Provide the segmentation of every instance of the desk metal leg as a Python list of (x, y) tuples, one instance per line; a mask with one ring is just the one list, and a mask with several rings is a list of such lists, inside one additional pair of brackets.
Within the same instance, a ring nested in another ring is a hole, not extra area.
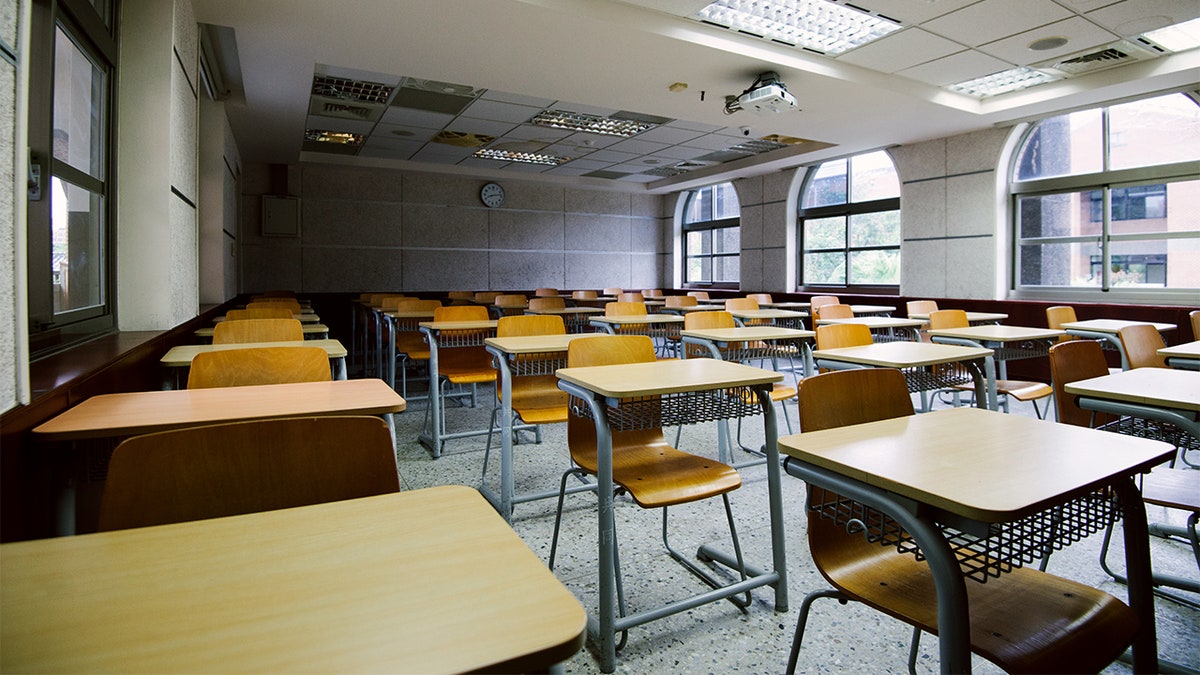
[(426, 334), (430, 349), (429, 368), (429, 400), (427, 408), (427, 418), (430, 423), (421, 433), (418, 440), (429, 448), (434, 459), (440, 458), (442, 446), (441, 430), (443, 412), (441, 408), (442, 401), (440, 393), (440, 378), (438, 366), (438, 350), (436, 338), (427, 331), (423, 330)]
[(1126, 561), (1127, 587), (1130, 607), (1138, 617), (1140, 627), (1133, 641), (1133, 669), (1135, 673), (1158, 673), (1157, 638), (1152, 587), (1148, 529), (1145, 505), (1131, 476), (1114, 483), (1123, 512), (1123, 526)]

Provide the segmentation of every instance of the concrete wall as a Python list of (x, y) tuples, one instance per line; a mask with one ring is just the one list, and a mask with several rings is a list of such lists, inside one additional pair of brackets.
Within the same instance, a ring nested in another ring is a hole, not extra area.
[[(668, 253), (662, 233), (669, 219), (665, 197), (568, 188), (528, 181), (503, 180), (507, 198), (501, 208), (486, 208), (478, 198), (483, 179), (325, 165), (307, 164), (287, 167), (245, 166), (242, 224), (239, 240), (242, 293), (286, 288), (304, 292), (358, 292), (370, 290), (432, 291), (535, 288), (543, 285), (567, 289), (604, 287), (651, 288), (662, 286)], [(263, 196), (285, 194), (300, 198), (301, 225), (299, 237), (263, 237), (261, 231)]]
[(199, 177), (199, 297), (200, 304), (218, 304), (237, 295), (237, 226), (240, 209), (241, 175), (241, 161), (225, 110), (225, 104), (202, 96), (200, 104), (199, 151), (198, 161)]
[[(21, 103), (17, 93), (18, 67), (6, 58), (0, 58), (0, 410), (7, 410), (20, 402), (19, 382), (25, 379), (27, 364), (21, 354), (19, 337), (25, 330), (22, 312), (17, 310), (25, 301), (17, 296), (27, 288), (18, 261), (24, 258), (24, 251), (18, 248), (23, 240), (18, 233), (24, 222), (17, 199), (25, 197), (18, 187), (24, 180), (18, 181), (17, 175), (25, 171), (24, 149), (18, 145), (16, 120)], [(0, 40), (5, 51), (15, 55), (19, 63), (22, 55), (18, 47), (18, 17), (27, 17), (28, 0), (0, 3)]]

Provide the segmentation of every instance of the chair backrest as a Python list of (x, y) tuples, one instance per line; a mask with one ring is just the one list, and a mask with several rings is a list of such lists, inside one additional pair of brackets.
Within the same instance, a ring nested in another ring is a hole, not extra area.
[(840, 304), (828, 304), (813, 309), (813, 315), (815, 319), (842, 319), (853, 318), (854, 314), (850, 305)]
[(1075, 309), (1071, 306), (1052, 306), (1045, 309), (1048, 327), (1052, 329), (1061, 329), (1063, 323), (1073, 322), (1077, 321)]
[(394, 311), (399, 303), (409, 298), (402, 294), (390, 294), (383, 297), (380, 301), (380, 307), (386, 311)]
[(755, 310), (759, 309), (759, 305), (757, 301), (752, 298), (746, 297), (742, 298), (730, 298), (725, 301), (725, 311), (736, 311)]
[(559, 290), (555, 288), (544, 287), (535, 289), (535, 297), (558, 297), (560, 294)]
[(933, 300), (915, 300), (906, 302), (906, 310), (909, 317), (915, 314), (929, 314), (938, 310), (937, 302)]
[(501, 294), (494, 298), (493, 304), (498, 307), (523, 307), (527, 305), (527, 299), (525, 295), (511, 294)]
[(532, 310), (551, 309), (560, 309), (565, 308), (565, 300), (560, 297), (534, 297), (529, 300), (528, 308)]
[(459, 301), (473, 300), (475, 293), (472, 291), (450, 291), (447, 295), (448, 299), (452, 301), (458, 300)]
[(956, 309), (948, 309), (934, 311), (929, 314), (929, 328), (934, 330), (939, 329), (945, 329), (964, 328), (969, 327), (969, 322), (965, 311)]
[(436, 299), (429, 299), (429, 300), (414, 298), (405, 298), (397, 303), (395, 310), (399, 312), (402, 311), (430, 311), (442, 306), (441, 301)]
[(474, 293), (473, 300), (478, 303), (486, 305), (490, 305), (494, 303), (496, 297), (502, 294), (500, 291), (479, 291)]
[(698, 306), (698, 298), (688, 295), (690, 296), (668, 296), (664, 298), (666, 308), (672, 308)]
[(837, 296), (823, 295), (817, 295), (810, 298), (810, 309), (814, 310), (821, 306), (831, 304), (841, 304), (839, 299)]
[(605, 317), (647, 315), (646, 305), (642, 301), (634, 302), (617, 301), (606, 303), (605, 308)]
[(393, 442), (387, 424), (378, 417), (331, 416), (275, 419), (186, 428), (128, 438), (116, 448), (110, 461), (99, 513), (99, 529), (105, 531), (227, 516), (364, 497), (400, 491)]
[(625, 289), (618, 287), (605, 287), (603, 290), (603, 294), (606, 296), (619, 296)]
[[(1072, 340), (1052, 345), (1048, 353), (1057, 421), (1063, 423), (1086, 427), (1093, 426), (1093, 412), (1076, 406), (1076, 397), (1065, 392), (1065, 385), (1081, 380), (1104, 376), (1109, 374), (1108, 364), (1101, 345), (1093, 340)], [(1099, 426), (1115, 419), (1107, 414), (1095, 413), (1095, 425)]]
[(665, 295), (661, 289), (649, 289), (647, 290), (643, 290), (642, 294), (644, 298), (663, 299)]
[[(302, 309), (299, 303), (293, 300), (287, 301), (261, 300), (247, 303), (246, 309), (273, 309), (286, 308), (294, 315), (302, 314)], [(372, 305), (377, 307), (377, 304)]]
[(519, 315), (503, 317), (498, 320), (496, 332), (497, 337), (535, 336), (540, 335), (562, 335), (566, 333), (564, 321), (561, 316), (551, 315)]
[(1152, 324), (1136, 324), (1122, 328), (1117, 332), (1130, 369), (1146, 367), (1167, 368), (1166, 359), (1156, 352), (1165, 347), (1165, 343), (1159, 331)]
[(646, 298), (641, 292), (635, 291), (629, 292), (622, 292), (616, 295), (618, 302), (643, 302)]
[(595, 299), (599, 296), (597, 292), (593, 290), (577, 290), (572, 292), (572, 299)]
[(728, 311), (707, 311), (689, 312), (684, 318), (684, 326), (685, 330), (694, 330), (718, 328), (732, 328), (736, 326), (733, 316)]
[(873, 339), (869, 328), (865, 324), (851, 323), (845, 324), (831, 324), (816, 327), (816, 339), (817, 349), (832, 349), (873, 344)]
[(228, 311), (225, 316), (227, 321), (274, 318), (281, 319), (291, 319), (295, 316), (288, 307), (277, 307), (261, 308), (257, 307), (252, 309), (233, 309)]
[(709, 293), (705, 291), (690, 291), (686, 294), (697, 299), (697, 300), (701, 300), (706, 301), (710, 300)]
[(753, 299), (760, 304), (767, 304), (773, 302), (772, 295), (768, 293), (756, 293), (754, 294), (748, 294), (746, 297)]
[(291, 318), (278, 318), (274, 319), (254, 319), (220, 322), (214, 327), (213, 344), (224, 344), (285, 341), (302, 341), (304, 338), (302, 326), (298, 319)]
[(899, 370), (890, 368), (863, 368), (831, 371), (805, 378), (799, 392), (800, 424), (802, 433), (911, 415), (915, 412), (905, 378)]
[(434, 308), (434, 321), (486, 321), (490, 318), (487, 308), (479, 305), (453, 305)]
[(323, 348), (298, 346), (294, 347), (268, 347), (224, 350), (198, 353), (192, 361), (188, 373), (187, 388), (192, 389), (326, 381), (332, 380), (328, 353)]
[(274, 290), (270, 291), (266, 291), (253, 297), (262, 297), (266, 298), (275, 297), (293, 298), (296, 297), (296, 292), (289, 290)]
[[(584, 367), (652, 362), (656, 360), (653, 342), (648, 336), (634, 335), (599, 335), (572, 340), (568, 349), (568, 367)], [(568, 419), (568, 448), (573, 457), (595, 455), (597, 445), (595, 424), (591, 419), (571, 414)], [(623, 447), (635, 447), (664, 442), (661, 426), (628, 431), (612, 431), (612, 445), (614, 454), (620, 452)]]

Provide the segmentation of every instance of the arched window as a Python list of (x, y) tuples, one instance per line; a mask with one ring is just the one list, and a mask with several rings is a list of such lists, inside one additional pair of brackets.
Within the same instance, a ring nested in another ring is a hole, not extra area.
[(739, 280), (740, 264), (740, 205), (733, 184), (729, 182), (694, 190), (688, 196), (684, 211), (682, 227), (684, 240), (684, 282), (690, 284), (737, 284)]
[(1064, 288), (1080, 293), (1112, 290), (1129, 295), (1181, 291), (1195, 297), (1194, 290), (1200, 288), (1200, 138), (1200, 105), (1189, 95), (1173, 94), (1048, 118), (1031, 126), (1014, 156), (1011, 177), (1014, 223), (1014, 289), (1036, 295), (1038, 289), (1052, 289), (1060, 297)]
[(900, 183), (894, 166), (886, 152), (879, 151), (823, 163), (809, 170), (805, 178), (798, 214), (799, 240), (799, 277), (801, 287), (898, 287), (900, 278), (901, 223), (899, 205)]

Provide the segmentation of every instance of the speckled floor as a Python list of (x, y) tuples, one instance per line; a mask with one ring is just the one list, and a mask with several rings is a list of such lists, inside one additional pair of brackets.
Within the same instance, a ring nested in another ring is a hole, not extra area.
[[(617, 673), (783, 673), (800, 603), (808, 592), (829, 588), (808, 557), (802, 511), (804, 483), (783, 474), (790, 612), (776, 613), (771, 589), (756, 589), (748, 611), (723, 600), (631, 629), (626, 647), (617, 654)], [(910, 630), (906, 625), (860, 605), (821, 600), (814, 604), (797, 672), (867, 673), (905, 672)], [(649, 608), (706, 588), (665, 553), (660, 540), (661, 517), (621, 497), (615, 507), (627, 598), (632, 611)], [(416, 441), (426, 404), (414, 400), (406, 412), (396, 416), (397, 452), (404, 490), (444, 484), (480, 485), (485, 436), (449, 441), (438, 460)], [(591, 613), (595, 610), (595, 497), (587, 493), (568, 496), (555, 573)], [(765, 466), (743, 469), (743, 486), (730, 496), (747, 561), (771, 567)], [(516, 449), (517, 493), (556, 489), (567, 460), (565, 425), (545, 426), (542, 444), (533, 444), (531, 434)], [(1200, 670), (1200, 611), (1161, 598), (1156, 602), (1160, 658)], [(719, 500), (671, 508), (672, 545), (690, 555), (700, 544), (712, 543), (729, 550), (727, 525)], [(1110, 579), (1097, 563), (1102, 536), (1096, 535), (1053, 555), (1047, 571), (1099, 587), (1123, 599), (1126, 589)], [(554, 522), (553, 498), (516, 505), (512, 527), (543, 560), (548, 559)], [(1152, 556), (1156, 571), (1197, 578), (1200, 573), (1188, 547), (1180, 541), (1152, 539)], [(478, 408), (450, 407), (446, 419), (451, 430), (485, 429), (495, 397), (492, 387), (480, 387)], [(680, 448), (716, 457), (715, 423), (686, 428)], [(599, 673), (599, 663), (590, 645), (563, 665), (567, 673)], [(925, 635), (918, 662), (918, 672), (938, 672), (937, 640)], [(1183, 524), (1183, 515), (1149, 506), (1150, 521)], [(744, 435), (749, 446), (762, 444), (761, 418), (751, 418)], [(498, 486), (498, 453), (492, 452), (488, 484)], [(975, 673), (1001, 672), (994, 665), (975, 657)], [(1117, 661), (1104, 672), (1127, 673), (1131, 668)], [(1012, 413), (1033, 415), (1030, 405), (1017, 403)], [(1119, 566), (1124, 561), (1118, 544), (1109, 557)], [(791, 407), (788, 413), (795, 424), (796, 409)], [(1198, 603), (1200, 595), (1183, 593)]]

